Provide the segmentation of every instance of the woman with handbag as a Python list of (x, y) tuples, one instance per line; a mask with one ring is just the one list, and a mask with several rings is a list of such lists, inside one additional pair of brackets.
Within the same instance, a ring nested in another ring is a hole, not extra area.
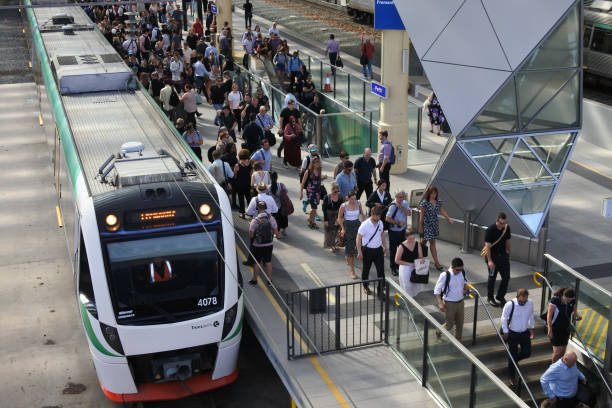
[(308, 224), (311, 229), (318, 229), (318, 226), (315, 222), (316, 211), (321, 198), (322, 186), (322, 182), (328, 177), (322, 174), (321, 161), (319, 156), (312, 157), (312, 159), (308, 168), (304, 174), (302, 179), (300, 191), (300, 201), (304, 197), (303, 192), (306, 188), (307, 196), (307, 201), (310, 205), (311, 209), (309, 216)]
[(545, 317), (547, 325), (547, 335), (550, 339), (553, 347), (552, 362), (553, 364), (564, 355), (568, 343), (571, 330), (572, 313), (577, 321), (582, 319), (577, 311), (576, 306), (576, 298), (574, 289), (570, 287), (566, 288), (561, 288), (554, 293), (550, 300), (547, 311)]
[(421, 244), (417, 241), (415, 231), (408, 227), (405, 234), (406, 239), (398, 246), (395, 258), (395, 262), (399, 267), (399, 283), (403, 290), (409, 295), (414, 297), (420, 292), (424, 290), (428, 282), (428, 274), (416, 274), (416, 262), (420, 263), (419, 269), (428, 270), (429, 262), (424, 259)]
[(339, 209), (343, 202), (343, 200), (339, 193), (340, 189), (336, 182), (331, 182), (331, 193), (325, 196), (322, 207), (324, 218), (324, 248), (329, 248), (330, 252), (334, 253), (337, 251), (336, 242), (340, 228), (338, 221), (338, 215)]
[(345, 253), (346, 261), (350, 268), (350, 275), (352, 279), (359, 279), (355, 273), (354, 262), (357, 255), (356, 239), (359, 228), (361, 224), (361, 219), (364, 215), (361, 207), (361, 203), (357, 200), (355, 191), (351, 190), (347, 196), (347, 201), (340, 206), (338, 217), (338, 223), (341, 229), (340, 236), (344, 238), (345, 246)]
[(439, 234), (438, 214), (442, 214), (450, 224), (454, 224), (454, 222), (448, 215), (443, 206), (443, 202), (439, 200), (438, 191), (435, 186), (430, 186), (424, 194), (423, 200), (420, 204), (419, 232), (424, 240), (430, 243), (431, 253), (436, 269), (443, 272), (445, 269), (439, 262), (437, 254), (436, 239)]
[(269, 172), (271, 183), (268, 194), (272, 196), (278, 208), (278, 212), (270, 214), (274, 217), (277, 224), (278, 230), (280, 235), (286, 236), (286, 229), (288, 225), (288, 215), (283, 213), (282, 198), (282, 194), (288, 194), (288, 191), (286, 187), (283, 183), (278, 183), (278, 174), (274, 171)]
[[(263, 169), (261, 163), (255, 163), (253, 166), (253, 172), (251, 176), (251, 190), (254, 192), (257, 185), (262, 182), (268, 186), (268, 190), (269, 192), (269, 187), (271, 183), (269, 172)], [(255, 193), (250, 194), (253, 196), (257, 195), (256, 191)]]
[(284, 161), (293, 167), (299, 168), (301, 165), (301, 156), (300, 143), (301, 133), (303, 136), (303, 131), (301, 126), (294, 116), (290, 116), (288, 122), (283, 130), (283, 139), (285, 143), (284, 148)]

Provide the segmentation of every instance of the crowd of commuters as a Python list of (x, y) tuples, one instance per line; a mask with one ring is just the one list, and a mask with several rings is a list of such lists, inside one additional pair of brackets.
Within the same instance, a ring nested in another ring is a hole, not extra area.
[[(444, 327), (462, 339), (464, 299), (469, 287), (462, 258), (454, 258), (449, 267), (441, 265), (435, 242), (439, 234), (438, 214), (453, 222), (446, 212), (436, 186), (429, 186), (419, 207), (418, 233), (407, 225), (411, 212), (405, 192), (390, 193), (390, 170), (395, 162), (395, 151), (386, 131), (379, 131), (380, 150), (376, 160), (368, 147), (353, 163), (347, 152), (341, 152), (327, 192), (320, 153), (317, 145), (309, 145), (306, 157), (301, 158), (301, 146), (305, 141), (302, 117), (296, 105), (297, 100), (318, 112), (322, 109), (309, 73), (296, 52), (290, 53), (286, 40), (282, 40), (276, 22), (264, 34), (258, 25), (251, 32), (252, 4), (247, 0), (244, 5), (246, 30), (240, 42), (245, 52), (244, 65), (249, 66), (249, 56), (270, 59), (281, 79), (288, 82), (285, 104), (278, 125), (268, 113), (269, 100), (260, 87), (250, 96), (245, 78), (232, 59), (233, 33), (227, 22), (218, 28), (215, 14), (207, 10), (204, 24), (197, 17), (185, 37), (182, 30), (183, 12), (174, 2), (152, 3), (139, 12), (136, 34), (128, 29), (126, 9), (119, 5), (87, 7), (86, 11), (176, 127), (196, 156), (202, 160), (203, 137), (197, 128), (198, 104), (207, 101), (216, 110), (217, 140), (208, 152), (209, 172), (226, 191), (240, 218), (252, 217), (249, 227), (251, 255), (245, 264), (258, 264), (249, 283), (257, 286), (260, 267), (270, 283), (272, 276), (272, 254), (274, 239), (286, 236), (293, 208), (286, 185), (278, 181), (278, 175), (272, 168), (272, 147), (276, 142), (275, 127), (280, 138), (277, 155), (284, 150), (283, 167), (293, 167), (300, 173), (296, 185), (309, 228), (318, 229), (318, 208), (322, 208), (324, 226), (323, 247), (334, 253), (343, 247), (351, 279), (356, 279), (355, 258), (363, 262), (361, 276), (364, 294), (373, 294), (368, 282), (373, 264), (378, 278), (385, 276), (385, 257), (389, 256), (389, 269), (393, 275), (399, 275), (400, 286), (412, 297), (426, 290), (429, 276), (427, 259), (430, 252), (436, 269), (440, 271), (434, 290), (439, 309), (445, 316)], [(533, 304), (526, 289), (519, 289), (515, 298), (509, 301), (505, 298), (510, 277), (511, 232), (504, 213), (499, 213), (486, 232), (483, 252), (489, 273), (488, 301), (491, 306), (502, 307), (501, 328), (513, 359), (507, 363), (513, 385), (516, 380), (515, 364), (530, 356), (534, 325)], [(557, 407), (575, 406), (576, 382), (585, 378), (576, 368), (576, 355), (566, 351), (572, 313), (577, 319), (574, 288), (562, 288), (553, 295), (547, 310), (547, 333), (553, 345), (552, 365), (541, 378), (543, 390)], [(439, 131), (445, 118), (433, 93), (427, 102), (432, 128)], [(372, 76), (371, 63), (375, 47), (367, 39), (362, 45), (363, 76)], [(332, 65), (338, 66), (339, 46), (332, 34), (326, 49)], [(494, 289), (498, 272), (502, 278), (496, 294)], [(382, 282), (375, 290), (378, 297), (383, 295)], [(366, 192), (365, 209), (359, 199)], [(237, 148), (239, 137), (243, 143)]]

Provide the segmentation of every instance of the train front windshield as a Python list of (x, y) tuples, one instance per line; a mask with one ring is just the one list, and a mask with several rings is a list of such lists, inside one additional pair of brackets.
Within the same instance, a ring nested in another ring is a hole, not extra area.
[(217, 244), (217, 232), (205, 232), (108, 243), (107, 250), (110, 267), (110, 282), (117, 322), (124, 325), (169, 323), (199, 317), (221, 310), (223, 306), (223, 267), (215, 245)]

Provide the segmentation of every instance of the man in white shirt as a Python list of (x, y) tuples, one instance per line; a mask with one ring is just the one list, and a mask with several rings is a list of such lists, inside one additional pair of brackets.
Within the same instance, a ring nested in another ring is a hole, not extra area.
[(434, 293), (437, 299), (439, 310), (445, 313), (445, 319), (444, 328), (450, 332), (455, 325), (455, 337), (461, 341), (464, 319), (464, 297), (467, 290), (467, 281), (465, 277), (464, 265), (461, 258), (454, 258), (451, 263), (451, 267), (445, 272), (441, 273), (435, 286)]
[[(501, 322), (503, 337), (508, 343), (509, 350), (513, 358), (517, 365), (520, 360), (530, 357), (531, 353), (531, 340), (534, 336), (534, 309), (533, 302), (528, 298), (529, 294), (527, 289), (522, 288), (517, 290), (517, 294), (516, 298), (509, 301), (504, 305), (501, 317)], [(508, 359), (508, 369), (511, 387), (516, 386), (515, 371), (515, 367), (511, 359)]]
[(269, 28), (268, 33), (270, 37), (271, 37), (273, 33), (280, 36), (280, 34), (279, 30), (277, 26), (277, 22), (273, 22), (271, 27)]
[(252, 198), (246, 211), (246, 214), (254, 217), (258, 215), (257, 208), (257, 203), (262, 201), (266, 203), (266, 207), (265, 212), (269, 214), (269, 215), (278, 212), (278, 207), (273, 197), (267, 194), (268, 186), (262, 181), (256, 187), (258, 195)]
[(172, 80), (175, 81), (180, 81), (181, 79), (181, 74), (183, 71), (184, 66), (182, 61), (179, 57), (179, 56), (178, 52), (175, 52), (172, 58), (170, 65), (170, 69), (172, 76)]
[[(380, 219), (382, 214), (382, 208), (378, 207), (374, 207), (371, 212), (369, 218), (362, 222), (358, 230), (356, 241), (356, 245), (358, 253), (357, 258), (363, 260), (362, 277), (363, 282), (369, 280), (369, 274), (372, 263), (374, 263), (378, 278), (382, 278), (378, 285), (377, 296), (380, 297), (383, 295), (384, 267), (384, 259), (387, 254), (387, 246), (384, 231), (383, 223)], [(364, 293), (371, 295), (368, 283), (364, 283)]]

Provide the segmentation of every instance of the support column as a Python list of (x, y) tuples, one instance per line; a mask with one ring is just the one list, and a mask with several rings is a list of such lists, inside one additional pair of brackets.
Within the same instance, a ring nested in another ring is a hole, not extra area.
[(220, 34), (220, 30), (223, 26), (223, 22), (227, 21), (232, 29), (232, 33), (235, 38), (239, 38), (238, 33), (233, 32), (232, 13), (232, 0), (217, 0), (216, 4), (218, 8), (218, 12), (216, 20), (217, 20), (217, 30)]
[(410, 42), (407, 32), (403, 30), (382, 30), (381, 82), (389, 91), (388, 99), (381, 99), (379, 129), (388, 131), (390, 140), (395, 148), (396, 162), (391, 168), (391, 174), (397, 174), (404, 173), (407, 169), (408, 133), (409, 129), (407, 117), (407, 101), (409, 85), (409, 74), (402, 72), (403, 49), (409, 49)]

